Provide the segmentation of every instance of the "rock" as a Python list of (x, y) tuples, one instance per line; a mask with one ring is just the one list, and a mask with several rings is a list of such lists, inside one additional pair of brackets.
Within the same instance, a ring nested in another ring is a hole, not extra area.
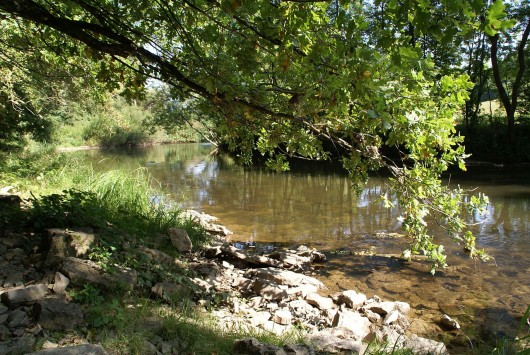
[(77, 345), (64, 347), (60, 348), (51, 348), (35, 352), (28, 353), (28, 355), (77, 355), (81, 354), (92, 355), (108, 355), (108, 354), (101, 345), (95, 344), (83, 344)]
[(49, 349), (54, 349), (59, 347), (60, 346), (56, 343), (49, 340), (45, 340), (43, 344), (42, 345), (42, 350)]
[(286, 344), (282, 348), (286, 355), (314, 355), (315, 353), (314, 349), (307, 345), (299, 344), (294, 345), (292, 344)]
[(7, 342), (0, 344), (0, 354), (8, 354), (12, 355), (25, 354), (29, 354), (33, 349), (33, 347), (36, 341), (35, 337), (32, 335), (27, 335), (19, 338), (15, 341)]
[(218, 265), (214, 262), (210, 262), (208, 263), (203, 263), (198, 265), (195, 269), (196, 272), (201, 275), (208, 278), (215, 278), (220, 274), (220, 270), (219, 265)]
[(167, 265), (174, 265), (176, 261), (172, 257), (165, 253), (159, 250), (155, 249), (148, 248), (141, 245), (137, 247), (137, 249), (150, 260), (151, 260)]
[(250, 298), (248, 303), (249, 307), (255, 308), (259, 308), (266, 300), (262, 297), (260, 296), (256, 296)]
[[(6, 326), (2, 324), (4, 322), (0, 323), (0, 342), (5, 342), (8, 338), (10, 334), (10, 330)], [(1, 351), (0, 352), (0, 354), (4, 354)], [(0, 350), (2, 348), (0, 344)]]
[(394, 304), (394, 310), (396, 310), (400, 313), (404, 315), (405, 315), (410, 311), (411, 307), (409, 303), (405, 302), (395, 301)]
[(91, 228), (79, 228), (75, 229), (46, 229), (47, 234), (44, 240), (44, 247), (47, 251), (47, 255), (44, 264), (47, 267), (55, 267), (60, 266), (64, 259), (68, 257), (75, 257), (82, 258), (89, 254), (90, 248), (97, 244), (98, 239)]
[(171, 242), (178, 252), (183, 253), (188, 253), (192, 251), (193, 246), (190, 238), (185, 230), (180, 228), (175, 228), (173, 227), (168, 229), (169, 239), (170, 237)]
[(369, 341), (376, 341), (380, 343), (384, 343), (388, 345), (386, 346), (391, 349), (395, 348), (397, 349), (402, 348), (405, 340), (405, 336), (394, 329), (386, 326), (384, 327), (378, 328), (369, 334), (365, 339)]
[(214, 223), (217, 219), (217, 218), (207, 214), (192, 210), (188, 210), (180, 214), (180, 218), (189, 219), (199, 224), (207, 231), (213, 234), (227, 236), (233, 234), (233, 233), (223, 226), (218, 224)]
[(166, 282), (161, 282), (152, 287), (151, 292), (160, 298), (165, 300), (169, 302), (175, 302), (179, 301), (183, 299), (191, 299), (193, 292), (191, 288), (185, 285), (181, 284)]
[(7, 318), (7, 327), (12, 330), (29, 325), (30, 321), (27, 313), (20, 309), (16, 309), (9, 313), (9, 314)]
[(445, 313), (441, 318), (441, 324), (451, 330), (456, 330), (460, 329), (460, 326), (458, 322), (447, 315)]
[(170, 342), (163, 341), (158, 344), (158, 348), (162, 354), (171, 354), (173, 346), (172, 345)]
[(394, 310), (393, 310), (385, 316), (383, 323), (385, 325), (389, 325), (397, 321), (399, 317), (400, 313), (398, 311)]
[(252, 289), (258, 295), (267, 300), (279, 300), (283, 299), (287, 297), (287, 292), (274, 283), (261, 279), (256, 279), (253, 284)]
[(322, 252), (316, 251), (312, 251), (311, 254), (311, 258), (313, 262), (318, 263), (322, 263), (327, 261), (327, 257)]
[(246, 339), (236, 340), (233, 345), (232, 350), (232, 355), (252, 355), (256, 354), (269, 355), (279, 354), (280, 348), (274, 345), (266, 344), (260, 342), (254, 338), (244, 338)]
[(413, 334), (403, 343), (403, 347), (407, 349), (411, 349), (414, 354), (438, 354), (440, 355), (445, 354), (449, 354), (446, 347), (443, 343), (428, 339), (424, 338), (418, 336)]
[(352, 309), (356, 309), (363, 305), (367, 299), (366, 295), (357, 292), (353, 290), (347, 290), (336, 295), (332, 297), (338, 305), (343, 304)]
[(290, 299), (295, 299), (299, 297), (305, 298), (308, 294), (315, 293), (317, 292), (319, 288), (314, 285), (307, 284), (295, 287), (291, 287), (287, 289), (287, 293)]
[(34, 302), (43, 298), (48, 294), (48, 286), (44, 284), (39, 284), (22, 288), (12, 289), (5, 292), (1, 294), (1, 301), (10, 307), (15, 307), (21, 305), (28, 305), (34, 303)]
[(314, 308), (308, 304), (307, 301), (306, 301), (302, 299), (298, 299), (288, 302), (289, 309), (290, 308), (294, 309), (303, 308)]
[(370, 322), (375, 323), (379, 323), (380, 319), (381, 321), (381, 316), (378, 314), (371, 311), (367, 309), (363, 311), (365, 315), (370, 321)]
[(265, 256), (257, 255), (250, 255), (235, 247), (231, 245), (225, 245), (221, 247), (221, 254), (218, 256), (223, 256), (230, 259), (240, 267), (249, 267), (247, 266), (255, 267), (253, 266), (261, 267), (265, 266), (282, 267), (283, 263), (279, 261)]
[(313, 249), (310, 248), (304, 245), (300, 245), (296, 250), (295, 253), (300, 256), (310, 257), (311, 261), (314, 262), (319, 263), (324, 262), (327, 260), (326, 256), (322, 253)]
[(334, 308), (331, 309), (325, 310), (320, 314), (325, 318), (323, 319), (325, 322), (325, 326), (330, 327), (331, 327), (336, 316), (340, 309)]
[(354, 354), (363, 354), (367, 347), (360, 341), (355, 339), (355, 334), (350, 330), (346, 328), (327, 328), (309, 336), (308, 340), (312, 344), (320, 351), (329, 353), (344, 352), (350, 352)]
[(269, 320), (262, 325), (263, 329), (277, 335), (281, 335), (288, 331), (292, 327), (289, 325), (282, 325), (272, 321), (273, 320)]
[(117, 287), (121, 287), (127, 290), (132, 290), (137, 283), (138, 278), (136, 272), (130, 269), (116, 267), (115, 272), (111, 274), (104, 271), (95, 263), (89, 260), (83, 260), (73, 257), (69, 257), (64, 261), (62, 269), (63, 273), (69, 277), (72, 283), (81, 286), (87, 283), (97, 284), (111, 290), (115, 290)]
[(410, 305), (405, 302), (390, 302), (387, 301), (383, 302), (373, 302), (365, 304), (362, 308), (365, 310), (367, 309), (380, 315), (384, 316), (394, 310), (398, 311), (402, 314), (407, 314), (410, 310)]
[(365, 317), (363, 317), (357, 312), (350, 311), (348, 310), (338, 312), (333, 321), (333, 327), (343, 327), (349, 329), (352, 333), (352, 337), (356, 340), (361, 340), (370, 333), (370, 328), (371, 322)]
[(222, 252), (221, 247), (222, 246), (216, 246), (214, 247), (208, 248), (203, 251), (203, 253), (205, 257), (210, 259), (215, 258), (221, 255)]
[(266, 308), (271, 311), (276, 310), (280, 307), (279, 306), (278, 303), (274, 302), (271, 302), (266, 305)]
[(44, 329), (57, 331), (72, 330), (84, 324), (83, 312), (80, 306), (74, 303), (67, 303), (63, 300), (51, 299), (45, 299), (34, 304), (33, 310), (36, 318), (39, 323)]
[(226, 269), (232, 270), (234, 269), (234, 265), (229, 263), (229, 262), (223, 260), (221, 263), (221, 266)]
[(269, 258), (273, 259), (278, 260), (284, 263), (284, 267), (289, 268), (291, 267), (304, 268), (310, 265), (312, 261), (310, 257), (306, 257), (286, 252), (275, 252), (277, 253), (269, 254)]
[[(0, 315), (6, 314), (8, 311), (8, 307), (3, 304), (0, 303)], [(2, 323), (1, 321), (0, 323)]]
[(211, 290), (211, 285), (206, 281), (202, 279), (198, 278), (194, 278), (189, 280), (196, 286), (196, 289), (198, 289), (198, 292), (202, 292), (204, 293), (209, 292), (210, 288)]
[(316, 307), (321, 310), (324, 310), (333, 308), (334, 306), (333, 300), (331, 298), (322, 296), (317, 293), (311, 293), (307, 295), (305, 299), (307, 303)]
[(316, 279), (312, 277), (299, 273), (287, 270), (280, 269), (272, 267), (267, 267), (269, 268), (265, 268), (254, 270), (250, 270), (245, 276), (249, 278), (255, 277), (272, 281), (278, 284), (290, 286), (311, 285), (315, 286), (319, 289), (326, 289), (323, 283)]
[(245, 291), (250, 289), (252, 285), (253, 281), (249, 279), (242, 276), (239, 276), (233, 281), (232, 286), (242, 291)]
[(270, 320), (271, 316), (271, 314), (269, 312), (265, 311), (261, 311), (259, 312), (255, 312), (251, 318), (249, 319), (251, 324), (254, 326), (258, 326), (263, 324)]
[(276, 323), (283, 325), (286, 325), (291, 324), (292, 319), (292, 315), (290, 311), (286, 310), (277, 310), (274, 314), (272, 320)]
[(64, 295), (65, 293), (66, 287), (69, 285), (70, 281), (68, 278), (61, 273), (56, 271), (55, 276), (55, 281), (53, 287), (53, 292), (56, 294)]
[(13, 273), (9, 273), (3, 283), (3, 287), (6, 288), (17, 287), (24, 286), (23, 277), (23, 273), (21, 272), (11, 272)]

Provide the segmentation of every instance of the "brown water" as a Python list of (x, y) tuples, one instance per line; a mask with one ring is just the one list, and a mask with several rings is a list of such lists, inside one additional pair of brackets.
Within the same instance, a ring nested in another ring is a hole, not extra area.
[[(423, 262), (405, 262), (386, 254), (400, 254), (409, 241), (404, 238), (382, 237), (379, 232), (400, 232), (399, 209), (385, 209), (377, 199), (386, 190), (384, 178), (372, 178), (360, 197), (352, 193), (347, 178), (342, 172), (314, 164), (302, 166), (288, 173), (276, 174), (239, 166), (229, 157), (212, 155), (210, 145), (187, 144), (144, 148), (139, 150), (106, 152), (94, 151), (78, 153), (86, 156), (101, 169), (145, 167), (158, 182), (171, 200), (186, 208), (193, 208), (214, 215), (235, 234), (230, 239), (243, 247), (254, 247), (258, 250), (265, 251), (281, 247), (305, 244), (326, 252), (330, 260), (318, 273), (330, 290), (357, 289), (370, 296), (376, 294), (385, 299), (407, 301), (413, 306), (414, 320), (411, 330), (430, 336), (443, 337), (446, 342), (466, 344), (469, 338), (488, 335), (513, 334), (522, 315), (530, 303), (530, 170), (510, 171), (494, 169), (473, 170), (462, 177), (451, 177), (451, 184), (477, 188), (490, 197), (487, 215), (473, 217), (478, 245), (493, 255), (495, 260), (487, 263), (471, 260), (438, 228), (432, 230), (438, 241), (446, 246), (449, 267), (433, 276), (428, 273), (429, 265)], [(443, 332), (437, 324), (442, 312), (453, 316), (462, 324), (465, 334)], [(354, 255), (362, 251), (370, 251), (376, 255)]]

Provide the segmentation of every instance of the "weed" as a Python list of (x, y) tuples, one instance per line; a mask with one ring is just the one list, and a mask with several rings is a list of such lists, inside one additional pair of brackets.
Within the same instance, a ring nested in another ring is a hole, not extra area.
[(77, 291), (74, 290), (70, 291), (70, 295), (74, 300), (87, 306), (87, 323), (94, 328), (109, 327), (114, 328), (125, 322), (125, 314), (124, 309), (118, 298), (112, 298), (110, 302), (107, 299), (101, 290), (89, 284), (85, 284), (81, 290)]
[(491, 353), (493, 355), (504, 355), (511, 354), (526, 355), (530, 355), (530, 330), (527, 324), (530, 318), (530, 304), (526, 310), (519, 324), (516, 332), (517, 336), (513, 338), (504, 338), (498, 341), (498, 343)]

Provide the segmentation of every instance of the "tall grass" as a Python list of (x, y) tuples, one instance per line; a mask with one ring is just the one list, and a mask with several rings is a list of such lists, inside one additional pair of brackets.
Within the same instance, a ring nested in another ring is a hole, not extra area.
[(146, 170), (142, 168), (131, 170), (117, 170), (101, 172), (69, 155), (54, 153), (48, 146), (31, 152), (24, 152), (20, 155), (6, 154), (0, 157), (0, 186), (11, 186), (30, 202), (25, 220), (32, 227), (44, 228), (59, 227), (88, 226), (105, 230), (111, 230), (121, 236), (140, 238), (148, 242), (167, 232), (169, 227), (181, 227), (187, 230), (194, 243), (201, 244), (205, 239), (205, 232), (195, 224), (179, 217), (180, 210), (174, 205), (163, 203), (154, 203), (153, 197), (162, 195), (160, 185), (150, 178)]

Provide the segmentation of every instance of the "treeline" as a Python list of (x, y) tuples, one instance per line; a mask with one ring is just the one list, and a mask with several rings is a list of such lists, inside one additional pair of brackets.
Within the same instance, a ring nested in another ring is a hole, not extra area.
[[(23, 27), (4, 17), (0, 22), (3, 30), (0, 34), (0, 115), (0, 150), (24, 146), (29, 139), (66, 146), (92, 145), (115, 146), (126, 146), (165, 142), (205, 140), (230, 145), (230, 117), (227, 126), (226, 111), (221, 114), (204, 107), (211, 103), (189, 97), (183, 98), (178, 89), (153, 81), (146, 81), (145, 72), (131, 68), (130, 63), (105, 57), (87, 47), (79, 47), (67, 40), (57, 40), (49, 28), (31, 27), (35, 35), (27, 36)], [(404, 27), (411, 47), (420, 52), (420, 57), (431, 60), (439, 76), (466, 73), (474, 85), (469, 90), (469, 96), (458, 119), (458, 131), (465, 136), (466, 153), (472, 153), (472, 159), (512, 162), (530, 161), (530, 147), (526, 138), (530, 130), (530, 59), (528, 42), (530, 5), (522, 1), (513, 1), (504, 6), (499, 0), (481, 10), (485, 18), (495, 11), (505, 12), (505, 20), (501, 25), (501, 31), (489, 33), (487, 28), (473, 27), (465, 31), (448, 28), (442, 32), (434, 28), (428, 31), (412, 22)], [(363, 5), (367, 20), (364, 39), (369, 46), (385, 48), (394, 25), (388, 18), (396, 10), (391, 8), (391, 1)], [(284, 90), (292, 105), (297, 105), (302, 97), (293, 90)], [(413, 16), (425, 16), (417, 8)], [(488, 110), (492, 101), (498, 110)], [(333, 4), (327, 11), (337, 11)], [(250, 110), (245, 115), (256, 114)]]

